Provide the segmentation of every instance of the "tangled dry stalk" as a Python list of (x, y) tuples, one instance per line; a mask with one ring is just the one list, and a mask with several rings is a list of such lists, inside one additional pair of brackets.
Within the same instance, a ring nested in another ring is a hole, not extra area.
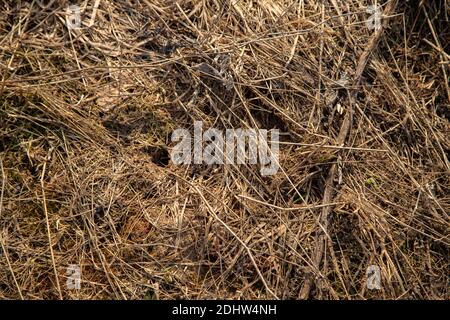
[[(63, 0), (39, 1), (4, 1), (0, 1), (0, 174), (0, 299), (194, 299), (217, 298), (250, 299), (449, 299), (450, 126), (449, 55), (449, 3), (445, 0), (378, 1), (383, 11), (383, 26), (376, 31), (367, 27), (369, 0), (252, 0), (116, 0), (80, 0), (83, 29), (67, 29), (66, 8), (73, 3)], [(280, 170), (274, 176), (261, 176), (256, 165), (174, 165), (169, 158), (172, 130), (191, 127), (199, 119), (208, 127), (280, 129)], [(381, 267), (382, 290), (367, 290), (366, 269), (370, 264)], [(82, 280), (80, 291), (67, 288), (67, 268), (72, 265), (81, 266)]]

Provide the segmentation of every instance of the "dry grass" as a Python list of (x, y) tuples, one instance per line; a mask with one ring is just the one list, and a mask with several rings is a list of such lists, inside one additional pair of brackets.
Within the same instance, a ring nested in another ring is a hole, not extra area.
[[(65, 24), (65, 10), (70, 1), (0, 1), (0, 157), (1, 179), (0, 216), (0, 299), (165, 299), (178, 298), (289, 299), (449, 299), (450, 126), (449, 57), (449, 3), (445, 1), (380, 1), (387, 15), (378, 36), (366, 27), (368, 0), (276, 0), (211, 0), (153, 0), (81, 1), (84, 25), (82, 30), (69, 30)], [(245, 127), (281, 130), (280, 169), (275, 176), (261, 177), (257, 166), (175, 166), (168, 158), (171, 132), (177, 128), (191, 128), (196, 119), (220, 129)], [(365, 272), (369, 265), (379, 265), (382, 271), (382, 290), (367, 291)], [(68, 290), (66, 268), (73, 263), (82, 267), (82, 290)], [(96, 11), (94, 23), (89, 25), (91, 12)]]

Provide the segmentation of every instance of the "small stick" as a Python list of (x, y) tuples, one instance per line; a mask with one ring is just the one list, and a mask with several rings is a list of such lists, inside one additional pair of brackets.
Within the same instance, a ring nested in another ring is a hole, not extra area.
[(42, 172), (41, 179), (41, 183), (43, 202), (43, 207), (45, 215), (47, 230), (47, 234), (49, 242), (49, 246), (52, 263), (55, 276), (56, 284), (59, 295), (60, 300), (63, 300), (63, 298), (60, 286), (56, 265), (52, 243), (50, 225), (46, 201), (44, 186), (44, 181), (46, 166), (46, 162), (44, 162)]
[[(313, 255), (313, 260), (315, 268), (319, 271), (323, 257), (328, 238), (328, 227), (333, 206), (324, 206), (318, 221), (320, 229), (316, 238), (316, 249)], [(385, 26), (383, 24), (371, 37), (366, 48), (359, 58), (353, 81), (353, 88), (357, 88), (360, 84), (362, 75), (369, 60), (371, 53), (375, 50), (378, 43), (384, 30)], [(356, 89), (349, 95), (350, 105), (347, 111), (343, 122), (340, 128), (337, 140), (337, 144), (340, 146), (344, 144), (351, 127), (353, 112), (353, 106), (356, 102)], [(335, 162), (330, 169), (326, 181), (324, 194), (322, 204), (328, 204), (333, 202), (334, 192), (334, 182), (337, 171), (337, 165)], [(309, 276), (305, 281), (299, 293), (299, 299), (308, 299), (313, 283), (313, 277)], [(384, 17), (391, 15), (395, 8), (397, 0), (392, 0), (387, 5), (383, 13)]]

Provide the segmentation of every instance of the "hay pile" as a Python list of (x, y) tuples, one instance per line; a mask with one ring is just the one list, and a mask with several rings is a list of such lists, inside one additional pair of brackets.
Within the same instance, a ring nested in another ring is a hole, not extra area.
[[(294, 299), (436, 299), (449, 298), (450, 135), (449, 48), (449, 3), (445, 1), (378, 1), (385, 16), (379, 29), (370, 28), (369, 0), (274, 0), (177, 0), (104, 0), (80, 1), (83, 29), (67, 29), (66, 8), (73, 3), (63, 0), (41, 1), (4, 1), (0, 1), (0, 157), (1, 181), (0, 226), (0, 299), (169, 299), (173, 298)], [(172, 130), (193, 127), (194, 121), (203, 121), (205, 127), (280, 129), (280, 169), (276, 175), (262, 177), (256, 165), (174, 165), (170, 158)], [(366, 269), (370, 264), (381, 267), (382, 290), (367, 290)], [(66, 284), (70, 265), (80, 266), (82, 275), (81, 290), (70, 290)]]

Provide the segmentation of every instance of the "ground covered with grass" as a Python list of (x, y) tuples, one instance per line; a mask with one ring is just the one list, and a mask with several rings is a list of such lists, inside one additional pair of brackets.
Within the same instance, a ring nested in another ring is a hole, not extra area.
[[(64, 0), (38, 1), (0, 1), (0, 299), (210, 299), (449, 299), (450, 183), (449, 1), (406, 1), (380, 0), (381, 25), (377, 26), (370, 0), (210, 0), (98, 0), (80, 1), (82, 28), (68, 29), (66, 8), (73, 3)], [(261, 176), (258, 165), (175, 165), (170, 159), (172, 131), (181, 128), (192, 129), (195, 121), (203, 121), (204, 127), (280, 129), (279, 171), (273, 176)], [(381, 269), (381, 289), (368, 290), (366, 270), (371, 264)], [(81, 288), (75, 291), (66, 285), (73, 265), (81, 269)]]

